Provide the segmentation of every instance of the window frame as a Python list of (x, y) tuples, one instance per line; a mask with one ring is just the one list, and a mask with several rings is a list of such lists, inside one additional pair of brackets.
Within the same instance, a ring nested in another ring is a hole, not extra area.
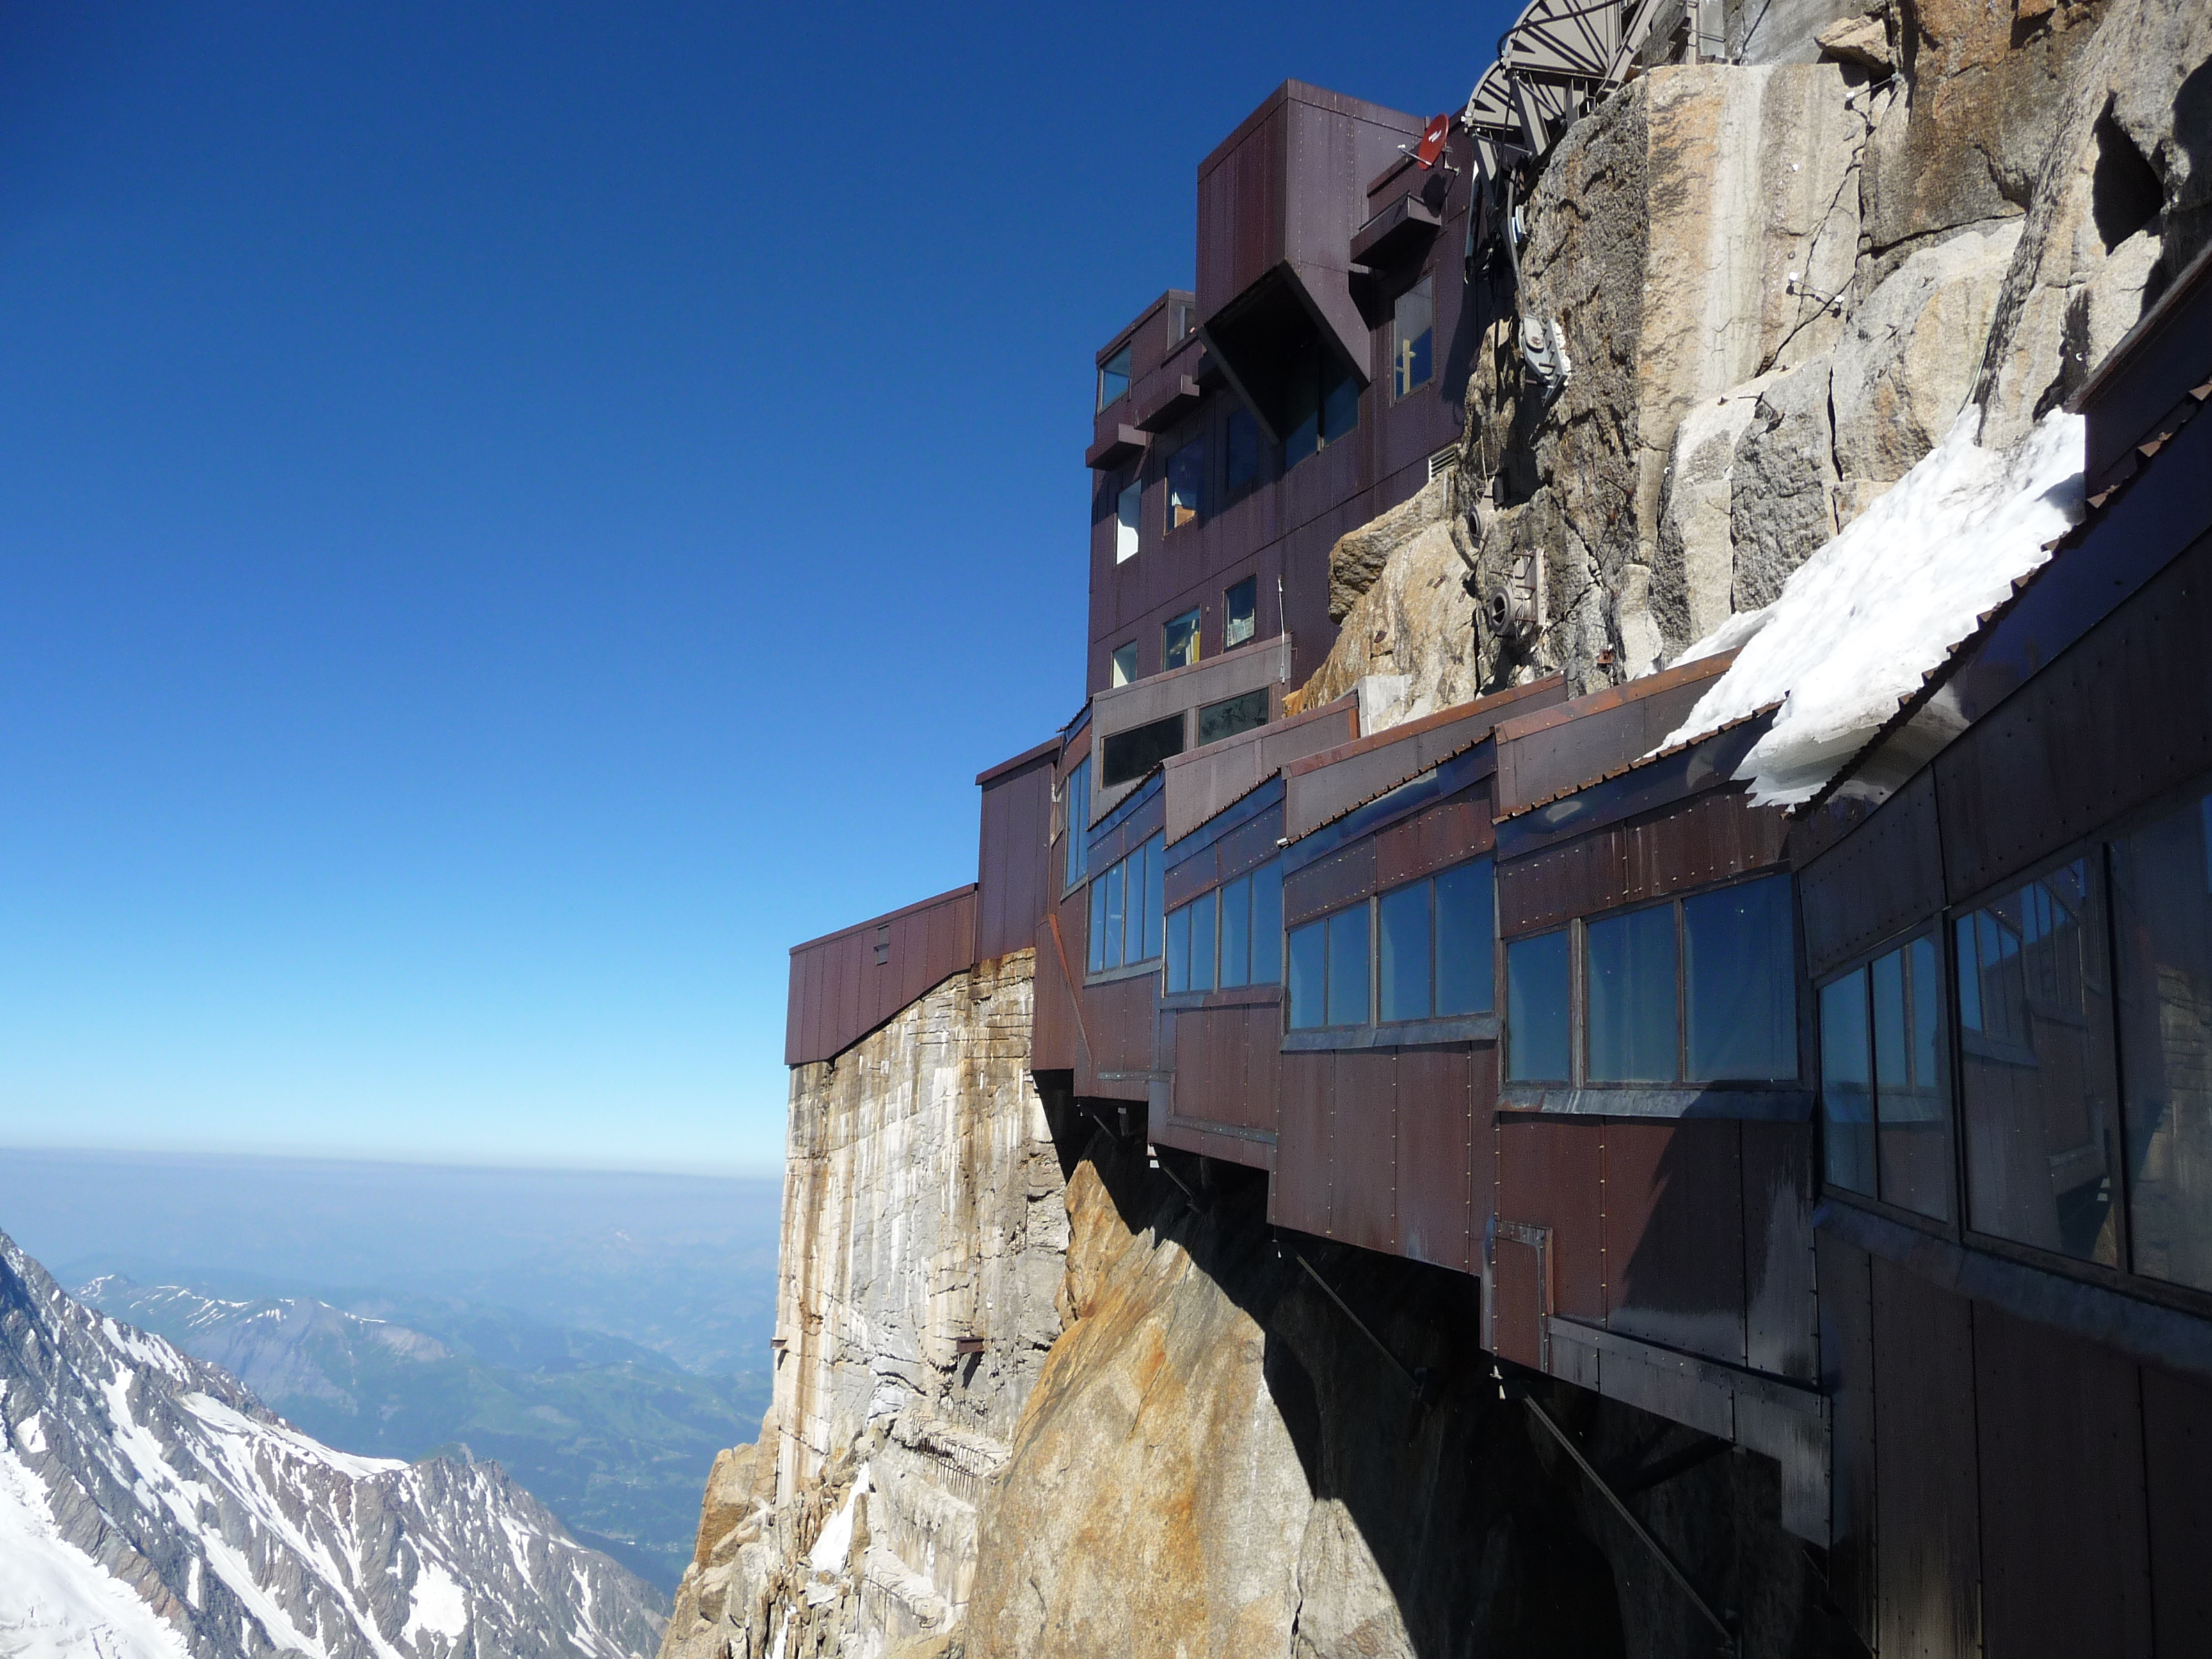
[[(1809, 1005), (1802, 1012), (1813, 1021), (1812, 1048), (1815, 1073), (1810, 1085), (1814, 1095), (1814, 1176), (1821, 1194), (1844, 1199), (1910, 1224), (1956, 1239), (1964, 1237), (1964, 1152), (1960, 1125), (1960, 1031), (1957, 1014), (1956, 963), (1950, 939), (1952, 924), (1947, 912), (1938, 912), (1886, 937), (1806, 981)], [(1934, 944), (1938, 981), (1938, 1012), (1942, 1024), (1937, 1060), (1950, 1153), (1949, 1217), (1938, 1218), (1881, 1196), (1881, 1088), (1873, 969), (1875, 964), (1923, 939)], [(1826, 1022), (1822, 1000), (1829, 989), (1856, 975), (1864, 978), (1861, 1000), (1866, 1023), (1866, 1059), (1871, 1169), (1875, 1191), (1864, 1192), (1832, 1183), (1826, 1175), (1828, 1120), (1826, 1060)]]
[[(1149, 899), (1163, 891), (1164, 882), (1164, 830), (1158, 830), (1091, 877), (1086, 906), (1084, 984), (1105, 983), (1162, 970), (1166, 957), (1165, 909), (1160, 910), (1157, 925), (1147, 906)], [(1133, 919), (1139, 950), (1146, 947), (1147, 927), (1156, 925), (1159, 948), (1150, 955), (1130, 956), (1128, 940)], [(1113, 914), (1117, 887), (1120, 904), (1120, 952), (1113, 961), (1106, 959), (1106, 940), (1114, 929)], [(1108, 925), (1101, 929), (1102, 914)]]
[(1143, 482), (1140, 471), (1132, 471), (1127, 481), (1115, 492), (1112, 517), (1115, 541), (1115, 563), (1117, 568), (1136, 558), (1143, 548), (1141, 532)]
[[(1222, 589), (1223, 617), (1222, 632), (1224, 653), (1258, 639), (1259, 592), (1257, 572), (1245, 575)], [(1232, 599), (1238, 591), (1248, 586), (1252, 590), (1251, 594), (1249, 631), (1238, 638), (1231, 639), (1231, 631), (1235, 621)]]
[[(1393, 301), (1390, 324), (1391, 340), (1390, 377), (1393, 404), (1401, 402), (1434, 384), (1437, 377), (1435, 342), (1437, 326), (1434, 270), (1425, 273)], [(1424, 289), (1429, 309), (1429, 324), (1424, 332), (1429, 342), (1427, 351), (1427, 372), (1421, 380), (1401, 384), (1401, 359), (1405, 343), (1400, 337), (1398, 307), (1407, 297)]]
[[(1285, 921), (1282, 970), (1286, 1039), (1297, 1047), (1401, 1047), (1441, 1042), (1496, 1042), (1504, 1024), (1499, 1006), (1503, 944), (1498, 932), (1495, 851), (1486, 849), (1307, 917), (1294, 925)], [(1436, 1012), (1443, 939), (1437, 924), (1437, 881), (1446, 875), (1477, 865), (1489, 866), (1491, 1007), (1467, 1013), (1443, 1014)], [(1425, 890), (1427, 922), (1427, 1013), (1397, 1018), (1382, 1018), (1382, 908), (1384, 899), (1418, 887)], [(1347, 1024), (1328, 1019), (1327, 989), (1334, 964), (1334, 920), (1361, 908), (1365, 910), (1367, 1009), (1364, 1019)], [(1323, 1022), (1316, 1024), (1294, 1024), (1289, 981), (1292, 938), (1316, 927), (1323, 929)], [(1356, 1034), (1364, 1041), (1348, 1043), (1341, 1039)]]
[[(1163, 672), (1194, 665), (1204, 659), (1202, 647), (1203, 606), (1194, 606), (1164, 621), (1161, 625), (1163, 650), (1162, 656)], [(1181, 663), (1170, 661), (1170, 631), (1185, 622), (1190, 624), (1188, 655)]]
[[(1133, 337), (1125, 340), (1097, 363), (1097, 400), (1093, 416), (1104, 413), (1112, 404), (1128, 394), (1133, 385)], [(1118, 378), (1122, 384), (1110, 397), (1105, 390), (1109, 376)], [(1114, 366), (1117, 362), (1122, 366), (1118, 370)]]
[[(1164, 912), (1166, 929), (1171, 936), (1176, 917), (1185, 916), (1185, 957), (1193, 934), (1190, 919), (1199, 906), (1206, 906), (1212, 915), (1208, 934), (1212, 958), (1206, 984), (1192, 985), (1186, 960), (1182, 984), (1176, 983), (1174, 950), (1164, 945), (1163, 994), (1169, 996), (1203, 996), (1218, 993), (1237, 994), (1240, 1000), (1249, 1000), (1249, 993), (1286, 992), (1287, 929), (1281, 920), (1281, 856), (1276, 853), (1200, 891)], [(1246, 890), (1246, 908), (1244, 978), (1234, 984), (1223, 980), (1224, 918), (1230, 890), (1241, 885)], [(1274, 872), (1273, 929), (1263, 928), (1255, 895), (1263, 873)], [(1262, 960), (1261, 941), (1271, 930), (1275, 940), (1275, 970), (1272, 976), (1258, 976)]]
[[(1206, 432), (1200, 431), (1189, 437), (1165, 457), (1162, 465), (1164, 517), (1164, 535), (1171, 535), (1182, 529), (1202, 525), (1209, 516), (1206, 509), (1208, 447)], [(1177, 465), (1192, 457), (1194, 450), (1195, 455), (1186, 472), (1195, 476), (1189, 486), (1194, 493), (1194, 503), (1185, 509), (1178, 504)], [(1177, 511), (1187, 511), (1188, 516), (1178, 520)]]
[[(1109, 689), (1114, 689), (1134, 683), (1140, 676), (1139, 672), (1139, 641), (1133, 638), (1110, 648), (1109, 661)], [(1127, 672), (1122, 668), (1125, 653), (1127, 658)]]

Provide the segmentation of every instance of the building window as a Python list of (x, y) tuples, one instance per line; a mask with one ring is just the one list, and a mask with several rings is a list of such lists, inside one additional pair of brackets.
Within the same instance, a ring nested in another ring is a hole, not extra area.
[(1083, 880), (1087, 872), (1087, 836), (1089, 810), (1090, 761), (1086, 755), (1068, 774), (1063, 793), (1065, 808), (1064, 889), (1073, 889)]
[(1106, 870), (1091, 885), (1089, 968), (1093, 974), (1157, 960), (1163, 953), (1162, 886), (1164, 869), (1164, 835), (1154, 835), (1137, 850)]
[(1224, 596), (1224, 649), (1230, 649), (1250, 641), (1256, 635), (1257, 577), (1248, 577), (1227, 588)]
[(1117, 687), (1131, 684), (1137, 677), (1137, 644), (1133, 640), (1115, 647), (1112, 653), (1110, 661), (1110, 686)]
[(2087, 859), (2078, 859), (1955, 921), (1969, 1224), (1979, 1231), (2083, 1260), (2118, 1265), (2110, 1042), (2112, 1008), (2100, 947), (2105, 935), (2097, 871)]
[(1141, 503), (1141, 480), (1133, 478), (1118, 494), (1116, 500), (1115, 556), (1117, 565), (1135, 557), (1139, 547), (1139, 520)]
[(1942, 1072), (1944, 1047), (1942, 987), (1936, 939), (1927, 935), (1908, 942), (1823, 987), (1819, 994), (1825, 1177), (1828, 1185), (1881, 1199), (1937, 1219), (1950, 1218), (1953, 1174), (1949, 1117)]
[(1142, 778), (1166, 758), (1184, 751), (1184, 717), (1180, 714), (1104, 738), (1101, 743), (1102, 786), (1111, 789)]
[(1257, 421), (1248, 410), (1239, 408), (1231, 410), (1224, 425), (1225, 487), (1232, 496), (1256, 482), (1260, 472), (1261, 438)]
[(1176, 909), (1167, 919), (1166, 988), (1170, 993), (1279, 983), (1282, 977), (1281, 872), (1279, 860), (1272, 860)]
[(1194, 301), (1176, 301), (1170, 304), (1170, 331), (1175, 342), (1179, 343), (1194, 332), (1196, 327), (1196, 307)]
[(1669, 1083), (1677, 1076), (1677, 960), (1674, 907), (1668, 903), (1589, 922), (1585, 935), (1587, 1004), (1587, 1077), (1592, 1083)]
[(1485, 857), (1441, 872), (1433, 878), (1436, 939), (1435, 1015), (1448, 1018), (1491, 1012), (1494, 1010), (1495, 943), (1495, 896), (1492, 860)]
[(1285, 465), (1291, 467), (1351, 433), (1358, 425), (1359, 387), (1356, 379), (1334, 350), (1319, 342), (1304, 353), (1292, 371), (1285, 442)]
[(1434, 313), (1432, 277), (1425, 277), (1396, 300), (1393, 319), (1393, 382), (1395, 397), (1401, 398), (1433, 379), (1433, 331)]
[(1205, 454), (1203, 439), (1194, 439), (1173, 453), (1167, 463), (1167, 529), (1172, 532), (1202, 517)]
[(1371, 1021), (1370, 906), (1361, 902), (1302, 926), (1289, 934), (1290, 1024), (1292, 1030), (1363, 1025)]
[[(1382, 893), (1373, 902), (1371, 963), (1364, 955), (1356, 965), (1346, 953), (1354, 946), (1367, 951), (1370, 928), (1366, 902), (1307, 924), (1291, 936), (1293, 1027), (1402, 1023), (1489, 1013), (1493, 1010), (1494, 892), (1492, 860), (1486, 856)], [(1307, 951), (1309, 990), (1303, 1006), (1296, 988), (1300, 950)], [(1375, 998), (1371, 1010), (1366, 1002), (1371, 971)]]
[(1567, 1082), (1571, 1077), (1569, 930), (1561, 929), (1510, 942), (1506, 948), (1507, 1000), (1507, 1078), (1512, 1081)]
[(2171, 1283), (2212, 1291), (2212, 795), (2190, 804), (2112, 844), (2112, 881), (2128, 1168), (2127, 1196), (2133, 1267), (2136, 1272)]
[(1097, 410), (1102, 412), (1112, 403), (1127, 392), (1131, 381), (1132, 345), (1125, 343), (1100, 364), (1098, 369)]
[(1165, 623), (1163, 630), (1163, 670), (1170, 670), (1188, 665), (1200, 660), (1200, 611), (1194, 608)]
[(1798, 1075), (1795, 951), (1790, 883), (1779, 875), (1738, 884), (1682, 901), (1684, 1012), (1686, 1030), (1686, 1079), (1692, 1081), (1793, 1079)]
[(1199, 747), (1267, 724), (1270, 697), (1268, 690), (1263, 688), (1214, 703), (1202, 706), (1198, 712), (1198, 742)]

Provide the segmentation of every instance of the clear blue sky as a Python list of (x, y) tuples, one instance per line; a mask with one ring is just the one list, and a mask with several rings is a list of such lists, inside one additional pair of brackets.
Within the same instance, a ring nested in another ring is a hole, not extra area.
[(703, 1170), (764, 1169), (781, 1158), (786, 951), (794, 941), (974, 878), (976, 770), (1048, 736), (1079, 705), (1091, 354), (1159, 289), (1192, 280), (1195, 163), (1279, 81), (1294, 76), (1424, 114), (1462, 102), (1509, 17), (1496, 6), (942, 8), (5, 4), (0, 29), (0, 1143), (260, 1151)]

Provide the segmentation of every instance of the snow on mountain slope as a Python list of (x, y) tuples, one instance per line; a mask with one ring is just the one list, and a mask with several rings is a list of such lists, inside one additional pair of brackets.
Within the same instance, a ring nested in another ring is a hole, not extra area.
[(433, 1458), (415, 1465), (337, 1453), (282, 1422), (226, 1372), (76, 1302), (0, 1234), (0, 1659), (617, 1659), (655, 1650), (661, 1624), (656, 1592), (612, 1561), (574, 1542), (554, 1517), (494, 1465)]

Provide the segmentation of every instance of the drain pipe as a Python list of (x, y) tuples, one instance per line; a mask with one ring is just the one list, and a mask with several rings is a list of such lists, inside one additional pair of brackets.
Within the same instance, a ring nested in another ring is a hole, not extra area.
[(1568, 1434), (1536, 1399), (1517, 1381), (1504, 1386), (1519, 1390), (1522, 1401), (1662, 1566), (1705, 1621), (1720, 1635), (1725, 1652), (1739, 1659), (1741, 1652), (1740, 1631), (1712, 1609), (1665, 1548), (1626, 1505), (1625, 1501), (1601, 1475)]

